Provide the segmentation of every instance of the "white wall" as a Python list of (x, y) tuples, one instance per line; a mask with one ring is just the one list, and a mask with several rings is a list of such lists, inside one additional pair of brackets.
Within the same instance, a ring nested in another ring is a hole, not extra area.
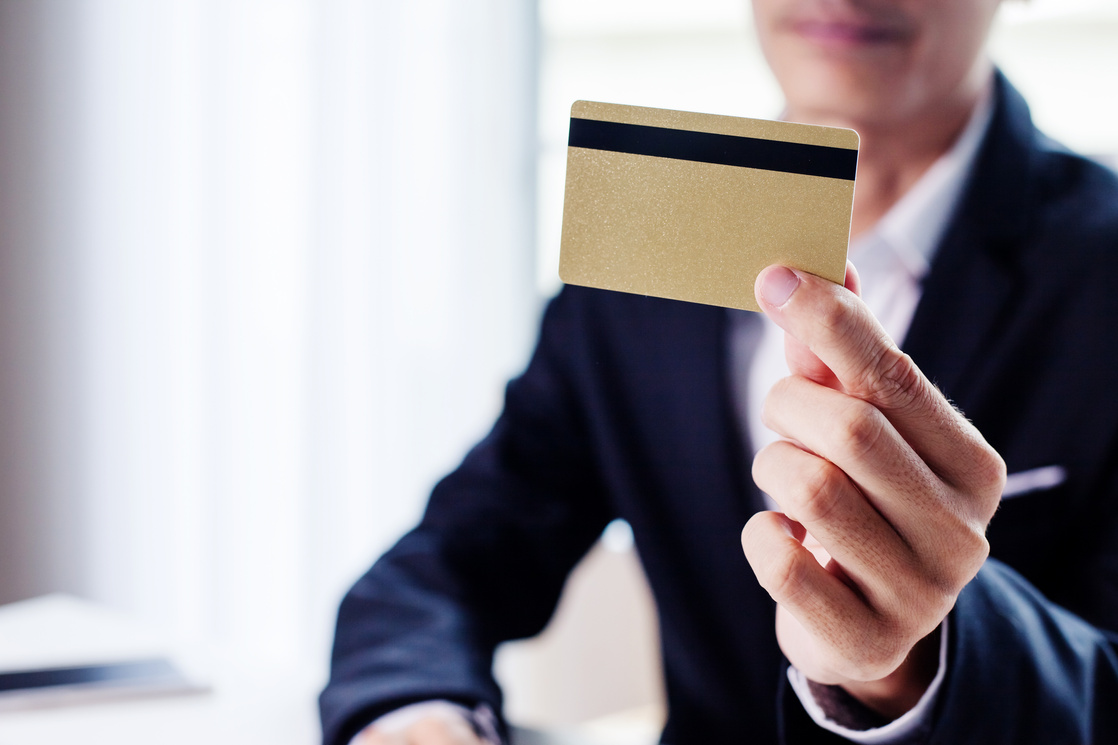
[(419, 515), (432, 482), (490, 425), (506, 381), (526, 360), (539, 307), (533, 284), (535, 6), (518, 0), (38, 0), (0, 0), (0, 602), (57, 590), (72, 591), (148, 618), (186, 642), (214, 643), (256, 662), (307, 662), (317, 677), (323, 672), (340, 593)]

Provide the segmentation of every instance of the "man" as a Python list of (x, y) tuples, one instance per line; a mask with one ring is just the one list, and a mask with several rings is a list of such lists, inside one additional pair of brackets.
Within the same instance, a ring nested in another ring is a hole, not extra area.
[(425, 518), (354, 587), (341, 607), (332, 678), (320, 702), (328, 742), (401, 743), (474, 743), (500, 737), (486, 722), (501, 700), (488, 668), (497, 642), (537, 632), (546, 622), (568, 571), (613, 517), (628, 519), (658, 604), (670, 712), (663, 742), (1118, 742), (1118, 455), (1118, 398), (1110, 394), (1118, 351), (1118, 185), (1110, 172), (1061, 150), (1033, 130), (1024, 102), (988, 62), (982, 49), (1000, 0), (754, 0), (754, 16), (764, 52), (787, 98), (786, 119), (855, 128), (862, 137), (852, 230), (852, 257), (862, 273), (848, 272), (846, 289), (778, 266), (763, 271), (754, 289), (768, 321), (703, 306), (569, 287), (550, 304), (530, 367), (508, 389), (505, 410), (489, 436), (434, 491)]

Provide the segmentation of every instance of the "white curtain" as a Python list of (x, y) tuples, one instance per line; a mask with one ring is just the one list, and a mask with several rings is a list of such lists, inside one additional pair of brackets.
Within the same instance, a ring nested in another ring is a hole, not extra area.
[[(16, 582), (20, 589), (69, 589), (156, 620), (185, 642), (217, 643), (251, 657), (323, 666), (337, 602), (346, 586), (419, 515), (427, 490), (489, 425), (505, 383), (525, 362), (540, 304), (534, 290), (535, 10), (532, 0), (56, 0), (40, 4), (1, 0), (4, 23), (35, 29), (41, 50), (69, 50), (48, 76), (65, 95), (71, 120), (31, 137), (44, 155), (31, 165), (49, 171), (49, 153), (65, 153), (62, 172), (43, 193), (58, 205), (22, 221), (59, 221), (68, 228), (31, 241), (10, 228), (0, 233), (5, 264), (32, 263), (52, 292), (21, 299), (27, 314), (61, 315), (42, 346), (4, 335), (5, 353), (27, 351), (34, 359), (0, 380), (6, 398), (17, 398), (19, 379), (50, 373), (33, 390), (29, 415), (0, 421), (6, 463), (30, 447), (42, 462), (19, 478), (4, 476), (4, 521), (27, 519), (42, 536), (18, 560), (63, 568)], [(29, 445), (15, 429), (42, 414), (46, 434)], [(3, 81), (20, 78), (14, 53), (2, 53)], [(20, 170), (0, 163), (0, 180), (9, 188)], [(52, 506), (44, 516), (25, 506), (45, 495)]]

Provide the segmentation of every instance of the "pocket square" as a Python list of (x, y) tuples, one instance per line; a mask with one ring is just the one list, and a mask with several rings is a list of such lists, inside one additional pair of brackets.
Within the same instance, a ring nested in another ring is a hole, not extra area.
[(1018, 472), (1008, 475), (1002, 496), (1003, 500), (1020, 496), (1032, 492), (1051, 489), (1063, 483), (1066, 479), (1066, 471), (1064, 467), (1057, 465), (1051, 465)]

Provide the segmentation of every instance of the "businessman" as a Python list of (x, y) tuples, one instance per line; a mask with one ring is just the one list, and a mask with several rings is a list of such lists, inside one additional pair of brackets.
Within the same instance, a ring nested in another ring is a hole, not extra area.
[(340, 609), (331, 680), (320, 701), (328, 743), (478, 743), (503, 738), (499, 692), (489, 672), (494, 645), (543, 628), (568, 572), (612, 518), (629, 520), (659, 611), (669, 708), (664, 743), (820, 742), (1073, 743), (1118, 742), (1118, 398), (1113, 391), (1118, 354), (1118, 183), (1112, 173), (1061, 148), (1033, 129), (1024, 101), (986, 58), (984, 46), (999, 0), (754, 0), (753, 9), (762, 49), (785, 94), (787, 120), (851, 127), (862, 135), (846, 287), (781, 267), (764, 270), (755, 285), (761, 316), (569, 286), (549, 305), (529, 368), (508, 387), (505, 409), (491, 432), (434, 491), (423, 521), (356, 583)]

